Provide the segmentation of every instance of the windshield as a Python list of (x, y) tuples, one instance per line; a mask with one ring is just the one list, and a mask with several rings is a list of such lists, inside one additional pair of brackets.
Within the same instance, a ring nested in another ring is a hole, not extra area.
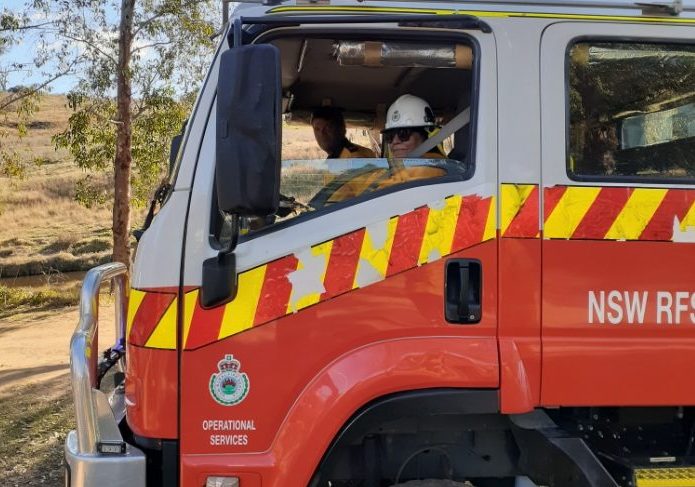
[(292, 160), (283, 161), (282, 169), (281, 188), (284, 206), (292, 208), (284, 218), (295, 216), (303, 212), (317, 210), (338, 203), (367, 195), (373, 192), (417, 181), (449, 177), (464, 178), (466, 166), (458, 161), (444, 158), (436, 159), (428, 159), (422, 158), (410, 159), (360, 158), (358, 159), (334, 159)]

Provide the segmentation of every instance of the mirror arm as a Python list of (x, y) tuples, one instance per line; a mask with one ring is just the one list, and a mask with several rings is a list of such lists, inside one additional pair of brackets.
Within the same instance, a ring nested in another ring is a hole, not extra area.
[(233, 27), (233, 46), (229, 47), (240, 47), (242, 44), (242, 34), (243, 36), (242, 27), (242, 19), (243, 18), (239, 17), (234, 20)]
[(230, 254), (236, 249), (238, 242), (240, 231), (240, 219), (239, 215), (235, 213), (230, 214), (223, 212), (219, 212), (222, 214), (223, 220), (228, 214), (231, 218), (231, 237), (226, 245), (222, 246), (222, 247), (219, 251), (219, 255)]

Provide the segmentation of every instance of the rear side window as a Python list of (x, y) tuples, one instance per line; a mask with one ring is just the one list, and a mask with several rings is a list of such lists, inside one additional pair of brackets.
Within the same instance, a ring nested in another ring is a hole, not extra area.
[(570, 48), (568, 61), (569, 121), (568, 154), (567, 163), (569, 176), (575, 179), (680, 180), (685, 181), (695, 179), (695, 46), (683, 44), (640, 43), (628, 42), (577, 42)]

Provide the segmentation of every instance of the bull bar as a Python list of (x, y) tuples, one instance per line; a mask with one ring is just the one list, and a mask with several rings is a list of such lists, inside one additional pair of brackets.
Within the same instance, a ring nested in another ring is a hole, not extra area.
[(123, 347), (126, 329), (127, 285), (127, 267), (121, 263), (109, 263), (90, 269), (83, 280), (80, 297), (79, 322), (70, 342), (70, 368), (77, 429), (69, 432), (65, 441), (66, 486), (79, 487), (101, 486), (114, 487), (145, 487), (145, 456), (142, 451), (124, 441), (117, 425), (125, 413), (125, 401), (123, 388), (117, 388), (108, 399), (106, 394), (97, 388), (98, 346), (98, 319), (99, 293), (102, 283), (111, 281), (115, 297), (116, 347)]

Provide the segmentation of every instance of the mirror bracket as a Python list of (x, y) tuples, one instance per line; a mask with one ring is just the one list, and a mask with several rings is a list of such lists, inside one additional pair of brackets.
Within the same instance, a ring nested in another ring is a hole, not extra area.
[(231, 233), (229, 241), (223, 247), (219, 249), (217, 256), (207, 259), (203, 263), (203, 269), (202, 284), (200, 294), (200, 300), (202, 308), (208, 308), (215, 307), (233, 300), (236, 296), (238, 285), (236, 266), (236, 259), (234, 251), (237, 246), (240, 226), (240, 219), (238, 215), (232, 213), (231, 218)]

